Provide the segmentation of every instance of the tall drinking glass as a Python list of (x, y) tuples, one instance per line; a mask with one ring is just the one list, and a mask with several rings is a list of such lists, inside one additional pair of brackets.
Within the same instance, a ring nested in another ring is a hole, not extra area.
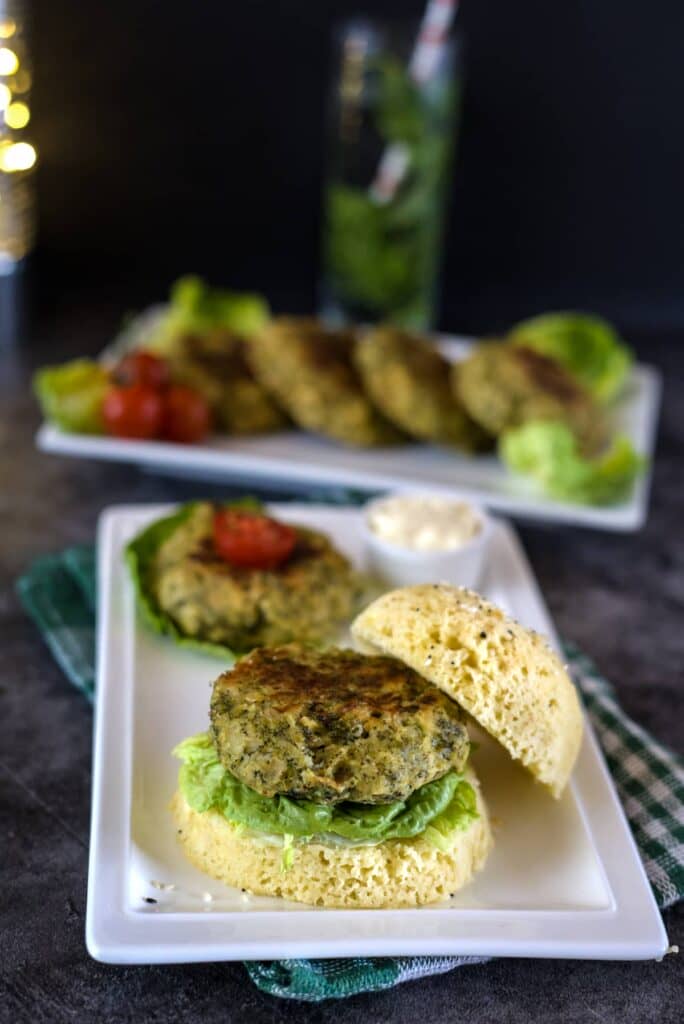
[(381, 24), (364, 20), (347, 23), (338, 31), (329, 109), (327, 173), (324, 194), (323, 275), (321, 285), (321, 313), (336, 322), (386, 320), (408, 328), (425, 329), (433, 326), (445, 213), (446, 188), (456, 128), (459, 86), (456, 42), (447, 40), (431, 56), (428, 67), (415, 68), (417, 26)]

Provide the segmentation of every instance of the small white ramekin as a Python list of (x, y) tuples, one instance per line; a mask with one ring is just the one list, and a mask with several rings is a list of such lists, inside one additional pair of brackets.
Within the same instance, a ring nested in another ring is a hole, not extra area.
[(407, 586), (422, 583), (446, 583), (476, 589), (481, 579), (485, 568), (488, 547), (492, 529), (492, 520), (481, 506), (457, 495), (403, 492), (401, 496), (412, 496), (420, 498), (435, 498), (468, 504), (481, 524), (478, 533), (472, 538), (459, 546), (435, 551), (414, 550), (383, 539), (370, 528), (369, 515), (375, 506), (391, 497), (400, 496), (398, 492), (384, 495), (366, 504), (362, 509), (364, 537), (369, 570), (385, 583), (395, 587)]

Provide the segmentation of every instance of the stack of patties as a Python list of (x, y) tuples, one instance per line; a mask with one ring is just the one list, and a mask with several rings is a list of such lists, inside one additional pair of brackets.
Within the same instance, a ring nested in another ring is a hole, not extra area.
[(179, 838), (190, 861), (214, 878), (253, 893), (282, 897), (320, 906), (371, 907), (415, 906), (444, 899), (466, 884), (484, 864), (492, 842), (486, 807), (472, 766), (464, 710), (474, 717), (557, 798), (570, 776), (582, 736), (582, 717), (574, 687), (549, 645), (473, 592), (443, 585), (424, 585), (394, 591), (377, 600), (356, 619), (352, 629), (358, 641), (378, 652), (367, 655), (349, 650), (318, 651), (296, 645), (261, 649), (246, 657), (214, 683), (210, 731), (182, 742), (174, 753), (183, 761), (172, 806)]

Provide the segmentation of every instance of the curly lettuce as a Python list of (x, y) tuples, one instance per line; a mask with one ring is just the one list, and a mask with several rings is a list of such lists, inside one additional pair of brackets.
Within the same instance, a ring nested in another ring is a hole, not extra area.
[[(191, 502), (182, 506), (173, 514), (153, 522), (129, 542), (125, 551), (125, 558), (133, 582), (138, 606), (145, 621), (155, 633), (171, 638), (177, 645), (233, 661), (236, 653), (225, 645), (201, 640), (184, 635), (170, 616), (160, 608), (150, 585), (150, 575), (154, 559), (160, 547), (191, 515), (197, 503)], [(255, 511), (261, 510), (262, 506), (258, 500), (247, 497), (226, 504)]]
[(587, 459), (579, 453), (577, 441), (569, 427), (564, 423), (535, 421), (505, 432), (499, 440), (499, 454), (507, 466), (515, 472), (530, 475), (538, 481), (549, 496), (557, 499), (581, 504), (602, 505), (616, 502), (627, 496), (635, 481), (645, 468), (646, 460), (635, 451), (629, 439), (623, 435), (615, 437), (606, 451), (597, 458)]
[(170, 302), (165, 313), (158, 318), (144, 344), (155, 351), (172, 356), (178, 338), (185, 334), (202, 334), (222, 328), (246, 337), (256, 334), (270, 317), (270, 309), (265, 299), (257, 294), (241, 293), (210, 287), (200, 277), (189, 275), (178, 279), (172, 286), (170, 292)]
[(210, 733), (200, 733), (181, 742), (172, 752), (182, 763), (179, 773), (179, 787), (188, 804), (198, 812), (217, 810), (230, 822), (261, 833), (308, 841), (315, 837), (341, 838), (352, 842), (377, 843), (392, 839), (405, 839), (421, 835), (441, 849), (448, 849), (455, 833), (467, 828), (478, 816), (475, 792), (461, 774), (453, 771), (420, 787), (405, 800), (381, 805), (368, 805), (352, 802), (330, 805), (279, 795), (266, 798), (245, 785), (222, 767)]
[(559, 312), (540, 315), (518, 323), (509, 333), (510, 340), (518, 344), (522, 344), (554, 359), (565, 367), (594, 398), (601, 402), (609, 402), (621, 391), (628, 377), (633, 361), (633, 355), (610, 324), (599, 316), (570, 312)]
[(102, 412), (103, 401), (109, 385), (109, 378), (105, 369), (96, 362), (85, 358), (71, 361), (61, 365), (44, 367), (35, 373), (33, 379), (33, 388), (45, 418), (65, 431), (77, 433), (98, 434), (104, 431)]

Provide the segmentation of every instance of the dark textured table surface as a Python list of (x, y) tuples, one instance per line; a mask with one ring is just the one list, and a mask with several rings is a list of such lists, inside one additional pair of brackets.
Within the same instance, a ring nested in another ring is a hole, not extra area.
[[(406, 985), (384, 993), (319, 1005), (284, 1002), (254, 989), (240, 964), (116, 968), (92, 962), (84, 946), (91, 754), (91, 710), (68, 685), (30, 622), (24, 617), (12, 589), (16, 577), (36, 555), (93, 539), (98, 513), (111, 503), (176, 500), (214, 489), (141, 474), (134, 469), (40, 455), (32, 444), (39, 418), (27, 386), (32, 366), (98, 349), (116, 324), (118, 312), (100, 301), (89, 305), (86, 296), (67, 296), (27, 329), (18, 345), (6, 340), (0, 348), (0, 642), (2, 653), (0, 739), (0, 1021), (62, 1022), (193, 1021), (203, 1024), (230, 1021), (402, 1021), (571, 1022), (593, 1021), (660, 1024), (681, 1020), (682, 956), (669, 955), (660, 963), (501, 960)], [(521, 535), (560, 633), (588, 652), (618, 688), (625, 709), (664, 743), (682, 751), (684, 632), (684, 338), (655, 336), (637, 340), (641, 356), (664, 369), (666, 381), (650, 518), (645, 530), (633, 535), (603, 534), (582, 529), (521, 525)], [(671, 942), (683, 944), (684, 912), (681, 906), (664, 914)]]

